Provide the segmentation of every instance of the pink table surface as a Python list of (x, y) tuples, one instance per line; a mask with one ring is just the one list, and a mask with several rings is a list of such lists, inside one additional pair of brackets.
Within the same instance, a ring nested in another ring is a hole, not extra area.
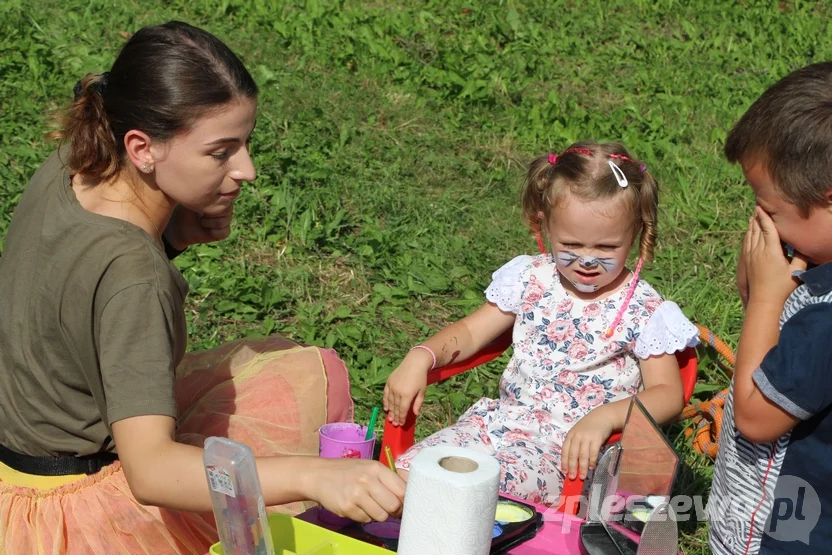
[[(538, 531), (535, 537), (511, 550), (509, 555), (587, 555), (586, 550), (582, 547), (580, 539), (580, 526), (583, 521), (577, 517), (560, 513), (542, 506), (535, 505), (536, 510), (544, 516), (544, 524)], [(337, 527), (319, 522), (317, 516), (317, 507), (314, 507), (295, 517), (313, 524), (337, 531)], [(685, 555), (680, 551), (678, 555)]]
[[(544, 523), (534, 538), (518, 546), (510, 551), (510, 555), (587, 555), (580, 542), (580, 525), (583, 521), (576, 517), (560, 513), (542, 506), (535, 506), (536, 510), (544, 515)], [(297, 516), (298, 518), (323, 527), (337, 531), (337, 527), (319, 522), (317, 516), (317, 506)]]

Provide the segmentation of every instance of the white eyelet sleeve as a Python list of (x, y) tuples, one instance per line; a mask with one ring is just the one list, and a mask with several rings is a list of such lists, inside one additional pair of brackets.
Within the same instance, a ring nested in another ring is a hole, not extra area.
[(520, 255), (511, 260), (492, 274), (492, 281), (485, 291), (487, 300), (497, 305), (502, 311), (507, 312), (517, 313), (521, 304), (524, 287), (522, 277), (533, 261), (533, 257), (528, 255)]
[(669, 301), (664, 301), (654, 313), (642, 330), (635, 344), (634, 354), (641, 359), (645, 359), (650, 356), (662, 354), (673, 354), (686, 348), (696, 346), (699, 342), (699, 331), (684, 315), (676, 303)]

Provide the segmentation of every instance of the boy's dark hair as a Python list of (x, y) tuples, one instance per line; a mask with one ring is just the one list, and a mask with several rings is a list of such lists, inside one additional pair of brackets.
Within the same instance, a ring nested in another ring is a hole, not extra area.
[(74, 102), (63, 115), (61, 129), (49, 134), (50, 138), (71, 143), (68, 164), (71, 172), (88, 175), (103, 181), (121, 172), (125, 152), (124, 136), (131, 129), (141, 130), (152, 138), (163, 142), (187, 131), (198, 119), (222, 108), (236, 98), (256, 98), (258, 87), (241, 61), (226, 45), (210, 33), (182, 22), (172, 21), (161, 25), (142, 28), (125, 43), (109, 72), (97, 75), (87, 75), (76, 85)]
[(774, 182), (778, 192), (785, 200), (795, 205), (805, 218), (809, 215), (811, 208), (830, 205), (828, 195), (832, 189), (832, 61), (810, 65), (792, 72), (764, 92), (752, 105), (728, 134), (724, 150), (727, 159), (732, 163), (755, 162), (763, 163)]

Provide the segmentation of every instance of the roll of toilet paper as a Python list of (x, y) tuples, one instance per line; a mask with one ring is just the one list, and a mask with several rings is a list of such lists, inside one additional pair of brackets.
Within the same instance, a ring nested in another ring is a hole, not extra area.
[(486, 555), (490, 552), (498, 494), (501, 467), (494, 457), (473, 450), (453, 446), (426, 447), (412, 461), (407, 484), (399, 540), (398, 555)]

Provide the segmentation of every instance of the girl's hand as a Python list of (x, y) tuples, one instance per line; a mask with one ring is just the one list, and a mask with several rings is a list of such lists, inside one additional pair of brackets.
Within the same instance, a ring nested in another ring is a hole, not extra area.
[[(394, 426), (404, 425), (409, 410), (412, 403), (414, 414), (418, 416), (423, 403), (427, 385), (427, 377), (432, 361), (426, 363), (424, 356), (418, 357), (420, 351), (411, 351), (396, 370), (390, 375), (385, 386), (383, 400), (383, 408), (388, 414), (387, 418)], [(428, 357), (427, 352), (422, 354)]]
[(578, 475), (582, 480), (586, 478), (588, 472), (596, 466), (600, 449), (609, 438), (614, 430), (610, 419), (605, 415), (605, 406), (598, 406), (578, 421), (567, 434), (562, 447), (561, 460), (562, 470), (569, 479), (575, 479)]
[(748, 229), (744, 240), (742, 257), (745, 261), (750, 302), (770, 303), (782, 307), (789, 296), (798, 287), (798, 281), (793, 277), (792, 272), (807, 269), (807, 262), (804, 256), (796, 251), (791, 264), (784, 254), (778, 233), (769, 215), (760, 208), (756, 207), (754, 216), (750, 219)]
[(311, 498), (335, 514), (362, 523), (373, 521), (384, 521), (390, 516), (400, 515), (403, 504), (406, 483), (398, 474), (377, 461), (361, 459), (319, 459), (324, 465), (312, 482)]

